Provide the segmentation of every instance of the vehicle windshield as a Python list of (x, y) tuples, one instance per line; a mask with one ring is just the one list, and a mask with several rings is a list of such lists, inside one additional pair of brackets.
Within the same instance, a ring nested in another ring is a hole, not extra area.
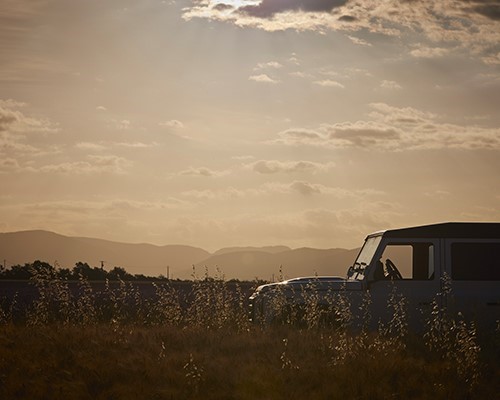
[(369, 265), (372, 260), (382, 238), (382, 234), (377, 236), (369, 237), (365, 242), (353, 266), (353, 273), (350, 279), (362, 280), (364, 277), (364, 271), (367, 265)]

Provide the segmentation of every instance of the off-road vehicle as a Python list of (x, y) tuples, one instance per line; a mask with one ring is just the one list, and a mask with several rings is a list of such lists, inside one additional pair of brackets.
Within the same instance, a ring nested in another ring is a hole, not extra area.
[[(340, 300), (347, 300), (356, 323), (368, 323), (365, 319), (369, 314), (371, 326), (390, 320), (392, 311), (388, 304), (389, 297), (396, 292), (398, 301), (404, 302), (409, 326), (416, 329), (420, 328), (424, 320), (436, 306), (456, 314), (461, 313), (464, 319), (475, 322), (480, 326), (494, 328), (500, 320), (500, 223), (442, 223), (376, 232), (368, 235), (354, 263), (348, 268), (346, 277), (305, 277), (259, 286), (250, 298), (250, 319), (255, 322), (267, 322), (280, 318), (302, 315), (310, 307), (332, 311)], [(363, 304), (368, 306), (368, 312), (363, 311)]]

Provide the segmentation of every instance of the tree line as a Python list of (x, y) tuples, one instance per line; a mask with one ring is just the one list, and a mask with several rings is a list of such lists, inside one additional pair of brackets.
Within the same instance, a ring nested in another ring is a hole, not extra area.
[(65, 280), (77, 280), (83, 278), (89, 281), (101, 281), (108, 280), (115, 281), (119, 280), (130, 281), (138, 281), (142, 280), (153, 281), (159, 281), (166, 280), (164, 276), (154, 277), (146, 276), (142, 274), (130, 274), (124, 268), (117, 266), (108, 271), (100, 267), (92, 267), (85, 262), (77, 262), (73, 268), (62, 268), (51, 265), (43, 261), (37, 260), (32, 263), (26, 263), (23, 265), (14, 265), (8, 268), (0, 267), (0, 279), (5, 280), (28, 280), (34, 276), (39, 272), (50, 272), (52, 276)]

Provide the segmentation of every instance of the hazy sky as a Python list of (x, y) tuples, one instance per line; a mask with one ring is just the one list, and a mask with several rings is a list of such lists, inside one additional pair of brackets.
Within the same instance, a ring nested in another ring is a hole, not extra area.
[(194, 0), (165, 1), (151, 0), (1, 0), (0, 11), (0, 231), (48, 229), (62, 234), (161, 244), (187, 243), (210, 250), (225, 246), (285, 244), (294, 247), (357, 247), (368, 232), (387, 228), (446, 221), (500, 221), (500, 6), (498, 0)]

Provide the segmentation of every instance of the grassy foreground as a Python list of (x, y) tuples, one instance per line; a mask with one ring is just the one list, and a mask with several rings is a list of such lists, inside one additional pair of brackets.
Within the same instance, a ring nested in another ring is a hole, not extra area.
[[(328, 330), (302, 330), (292, 327), (252, 328), (248, 330), (165, 327), (140, 327), (129, 325), (100, 324), (87, 327), (57, 324), (33, 327), (8, 324), (0, 327), (0, 398), (7, 399), (298, 399), (427, 399), (494, 399), (500, 391), (500, 373), (494, 357), (481, 358), (477, 376), (461, 373), (455, 361), (433, 355), (416, 341), (406, 346), (381, 340), (379, 335), (364, 338), (361, 344), (355, 345), (361, 337), (346, 337)], [(342, 349), (339, 343), (351, 347)]]
[[(97, 293), (85, 279), (81, 279), (76, 292), (49, 270), (36, 272), (31, 282), (39, 294), (28, 304), (0, 296), (0, 399), (312, 399), (496, 399), (500, 390), (500, 330), (478, 335), (475, 326), (435, 305), (422, 334), (417, 337), (408, 331), (405, 300), (395, 292), (389, 296), (387, 305), (393, 319), (374, 332), (363, 329), (354, 334), (350, 328), (352, 310), (342, 293), (333, 299), (329, 313), (336, 316), (336, 325), (324, 325), (314, 296), (308, 296), (303, 323), (298, 324), (285, 320), (273, 325), (259, 326), (250, 324), (247, 318), (246, 295), (237, 287), (231, 287), (221, 278), (195, 279), (188, 293), (182, 294), (169, 285), (154, 285), (155, 297), (146, 297), (132, 285), (122, 282), (113, 288), (108, 283)], [(364, 319), (371, 319), (365, 308)]]

